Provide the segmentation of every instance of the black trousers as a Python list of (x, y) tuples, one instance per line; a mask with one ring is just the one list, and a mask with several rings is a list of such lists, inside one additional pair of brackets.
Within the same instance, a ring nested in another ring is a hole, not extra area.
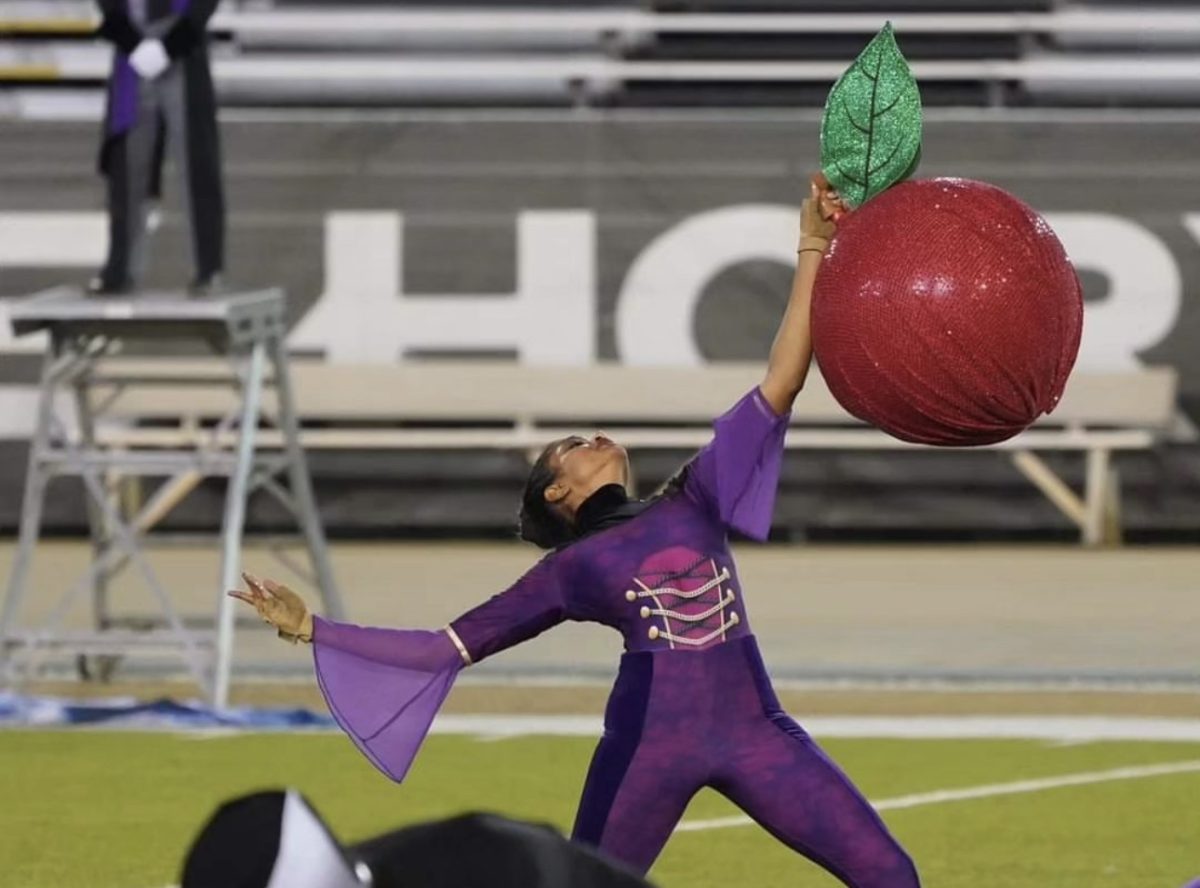
[(192, 256), (196, 280), (205, 279), (223, 270), (225, 213), (215, 102), (189, 97), (189, 72), (184, 63), (176, 63), (157, 79), (140, 81), (137, 122), (105, 148), (105, 162), (109, 219), (109, 254), (100, 276), (109, 286), (136, 285), (143, 275), (146, 264), (146, 231), (147, 199), (154, 192), (164, 154), (170, 157), (178, 175), (191, 237)]

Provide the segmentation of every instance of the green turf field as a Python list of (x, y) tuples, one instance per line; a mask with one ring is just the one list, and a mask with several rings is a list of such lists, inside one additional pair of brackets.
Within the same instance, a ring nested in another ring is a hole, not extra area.
[[(593, 743), (583, 738), (534, 737), (497, 741), (431, 736), (405, 785), (395, 786), (374, 771), (344, 738), (335, 734), (263, 734), (211, 737), (147, 733), (15, 730), (0, 732), (0, 878), (5, 886), (120, 888), (158, 888), (178, 881), (178, 866), (189, 839), (219, 800), (257, 788), (290, 785), (305, 791), (342, 840), (355, 840), (403, 823), (487, 808), (568, 828)], [(929, 888), (1098, 888), (1177, 888), (1200, 873), (1200, 771), (884, 810), (884, 817), (915, 858)], [(1063, 746), (1031, 741), (835, 740), (824, 744), (875, 802), (925, 792), (1153, 764), (1200, 760), (1200, 743), (1093, 743)], [(658, 884), (680, 888), (748, 886), (833, 886), (837, 883), (751, 825), (676, 833), (651, 875)], [(732, 805), (710, 792), (695, 798), (684, 820), (697, 821), (737, 814)]]

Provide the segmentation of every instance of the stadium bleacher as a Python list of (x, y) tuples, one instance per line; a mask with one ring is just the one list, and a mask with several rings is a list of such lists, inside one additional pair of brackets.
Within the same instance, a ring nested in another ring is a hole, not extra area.
[[(894, 20), (900, 44), (914, 64), (926, 105), (1176, 105), (1200, 98), (1200, 16), (1181, 7), (1105, 3), (1088, 6), (1057, 6), (1047, 0), (882, 2), (672, 2), (659, 4), (503, 2), (400, 6), (389, 2), (321, 3), (226, 3), (213, 21), (217, 80), (227, 104), (538, 106), (819, 106), (844, 63), (886, 17)], [(0, 10), (0, 93), (12, 113), (52, 91), (96, 92), (108, 69), (109, 49), (91, 39), (94, 11), (87, 0), (17, 0)]]
[[(573, 809), (591, 874), (607, 853), (669, 888), (821, 883), (927, 885), (1199, 888), (1195, 806), (1200, 778), (1200, 0), (223, 0), (207, 31), (219, 102), (210, 101), (205, 60), (157, 47), (155, 7), (106, 108), (114, 47), (97, 39), (97, 0), (0, 0), (0, 577), (0, 885), (357, 887), (455, 883), (455, 862), (488, 863), (489, 884), (584, 886), (553, 851)], [(903, 147), (903, 184), (849, 210), (817, 271), (810, 182), (817, 170), (872, 191)], [(864, 64), (824, 109), (831, 86), (888, 19), (920, 85), (923, 113)], [(556, 476), (546, 495), (586, 540), (549, 556), (527, 543), (545, 466)], [(505, 815), (474, 842), (451, 839), (417, 862), (389, 857), (466, 808)], [(647, 500), (711, 442), (678, 492), (626, 525), (614, 479)], [(531, 466), (552, 440), (601, 431), (629, 451), (626, 473), (601, 445)], [(324, 619), (308, 621), (277, 586), (250, 611), (237, 576), (287, 583)], [(917, 445), (888, 434), (888, 417), (954, 431), (955, 446)], [(766, 396), (804, 381), (784, 430), (753, 390), (767, 375)], [(382, 766), (423, 747), (399, 790), (357, 753)], [(1003, 442), (957, 447), (999, 426), (1017, 433)], [(588, 772), (586, 744), (604, 734)]]
[[(841, 0), (638, 2), (471, 0), (411, 6), (390, 0), (225, 2), (211, 24), (215, 72), (225, 108), (257, 124), (227, 131), (239, 189), (235, 223), (257, 249), (290, 250), (302, 241), (318, 257), (327, 212), (355, 207), (403, 210), (415, 249), (413, 292), (507, 292), (511, 286), (455, 259), (446, 233), (467, 225), (491, 255), (509, 261), (514, 210), (564, 206), (594, 209), (601, 245), (599, 300), (611, 300), (626, 263), (656, 231), (712, 204), (769, 199), (794, 175), (790, 118), (723, 142), (719, 123), (705, 129), (710, 155), (690, 157), (690, 192), (670, 177), (681, 156), (673, 132), (636, 123), (605, 128), (606, 109), (639, 109), (628, 121), (650, 120), (640, 109), (805, 109), (810, 123), (849, 58), (889, 17), (920, 81), (925, 105), (1027, 111), (1030, 106), (1187, 107), (1200, 102), (1200, 17), (1186, 4), (1012, 2)], [(9, 0), (0, 4), (0, 116), (25, 120), (10, 129), (5, 162), (31, 166), (62, 209), (91, 207), (91, 122), (97, 117), (112, 50), (93, 38), (96, 12), (91, 0)], [(990, 506), (981, 524), (1022, 533), (1038, 508), (1038, 528), (1056, 527), (1062, 540), (1077, 536), (1002, 459), (981, 474), (981, 459), (965, 454), (874, 453), (862, 447), (793, 464), (793, 485), (839, 484), (839, 508), (819, 510), (827, 531), (859, 533), (877, 520), (892, 533), (899, 509), (878, 508), (880, 488), (890, 485), (938, 533), (962, 520), (960, 510), (942, 507), (973, 490)], [(1129, 131), (1055, 139), (1038, 129), (1039, 164), (1025, 176), (1021, 144), (1057, 112), (1033, 111), (1032, 122), (976, 136), (968, 123), (944, 132), (966, 147), (940, 161), (1015, 189), (1039, 188), (1084, 141), (1107, 146), (1086, 158), (1093, 176), (1047, 201), (1051, 208), (1087, 205), (1087, 192), (1150, 136)], [(395, 518), (353, 505), (383, 475), (400, 495), (415, 497), (440, 465), (437, 453), (345, 453), (333, 448), (315, 454), (316, 481), (336, 529), (372, 533)], [(560, 150), (535, 150), (540, 131), (503, 125), (473, 130), (490, 147), (477, 151), (452, 125), (406, 129), (381, 115), (365, 115), (338, 131), (338, 161), (330, 160), (326, 137), (304, 128), (304, 113), (278, 132), (264, 122), (286, 107), (399, 109), (394, 119), (427, 109), (580, 108), (597, 114), (552, 113)], [(472, 464), (494, 487), (483, 510), (474, 491), (462, 502), (443, 484), (438, 502), (404, 506), (419, 532), (471, 521), (470, 529), (508, 527), (511, 490), (526, 471), (522, 454), (489, 452)], [(1193, 512), (1174, 501), (1162, 453), (1152, 450), (1119, 457), (1132, 532), (1194, 533)], [(320, 292), (321, 260), (308, 258), (295, 269), (264, 259), (262, 272), (285, 280), (298, 305), (311, 305)], [(675, 468), (679, 451), (642, 456), (641, 477), (659, 481)], [(48, 139), (36, 124), (60, 117), (75, 123), (76, 147)], [(1048, 465), (1078, 489), (1087, 486), (1082, 468), (1051, 453)], [(793, 527), (805, 526), (815, 501), (795, 499), (786, 512)], [(19, 209), (38, 205), (34, 193), (19, 185), (8, 192)], [(1169, 241), (1187, 234), (1160, 231), (1130, 208), (1128, 218)], [(282, 138), (290, 146), (277, 177), (271, 144)], [(1191, 160), (1170, 151), (1167, 167), (1190, 176)], [(55, 527), (75, 527), (75, 513), (66, 509)], [(687, 192), (670, 201), (650, 195), (669, 188)], [(36, 158), (71, 174), (40, 172)], [(1180, 398), (1196, 400), (1185, 372)], [(194, 526), (205, 526), (212, 514), (197, 510)], [(599, 307), (601, 323), (610, 323), (611, 303)], [(1175, 140), (1169, 123), (1153, 137)]]

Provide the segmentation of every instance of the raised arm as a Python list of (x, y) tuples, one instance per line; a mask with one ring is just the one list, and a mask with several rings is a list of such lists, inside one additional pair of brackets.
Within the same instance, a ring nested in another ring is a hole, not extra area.
[(760, 387), (767, 402), (776, 413), (782, 415), (789, 413), (796, 397), (804, 385), (812, 358), (812, 338), (810, 320), (812, 294), (821, 260), (836, 230), (836, 219), (845, 209), (836, 193), (821, 174), (816, 174), (810, 182), (810, 197), (803, 202), (801, 213), (801, 235), (798, 251), (798, 259), (789, 300), (770, 352), (766, 375)]
[(799, 256), (789, 301), (772, 347), (764, 381), (714, 421), (714, 438), (688, 466), (683, 490), (705, 506), (724, 525), (754, 539), (764, 540), (768, 537), (781, 466), (785, 435), (792, 403), (804, 384), (813, 353), (810, 317), (812, 293), (821, 259), (836, 229), (836, 218), (846, 209), (820, 173), (810, 182), (811, 194), (802, 206)]

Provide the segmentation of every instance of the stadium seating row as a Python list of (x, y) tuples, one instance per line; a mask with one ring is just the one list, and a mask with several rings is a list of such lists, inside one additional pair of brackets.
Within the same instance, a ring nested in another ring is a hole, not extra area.
[[(698, 369), (605, 365), (548, 369), (510, 363), (411, 362), (404, 365), (342, 365), (300, 361), (293, 367), (304, 446), (311, 450), (374, 451), (508, 450), (535, 455), (548, 440), (602, 426), (632, 450), (690, 450), (707, 442), (711, 418), (757, 382), (763, 369), (757, 364), (721, 363)], [(1074, 374), (1059, 408), (1023, 434), (994, 448), (1007, 452), (1016, 468), (1079, 528), (1082, 541), (1096, 545), (1120, 539), (1119, 489), (1110, 456), (1117, 451), (1147, 450), (1162, 438), (1174, 417), (1177, 382), (1174, 370), (1156, 368), (1124, 374)], [(146, 359), (111, 361), (96, 382), (105, 394), (105, 419), (97, 428), (98, 439), (105, 447), (128, 448), (233, 447), (237, 437), (221, 420), (237, 407), (228, 384), (228, 369), (219, 362), (152, 362), (153, 372), (147, 372)], [(896, 440), (851, 418), (833, 399), (818, 376), (813, 378), (797, 403), (786, 446), (800, 450), (896, 451), (923, 449)], [(1040, 451), (1082, 454), (1086, 459), (1085, 491), (1079, 496), (1036, 454)], [(261, 446), (280, 447), (282, 440), (268, 422), (261, 432)], [(266, 397), (263, 411), (272, 416), (273, 396)], [(153, 388), (136, 382), (154, 378)]]
[[(217, 44), (216, 76), (227, 102), (248, 104), (661, 105), (819, 105), (847, 61), (886, 17), (891, 17), (922, 86), (926, 105), (1071, 104), (1175, 104), (1200, 98), (1200, 15), (1169, 8), (1045, 8), (1039, 3), (912, 3), (913, 13), (880, 4), (838, 4), (835, 11), (821, 11), (818, 4), (778, 3), (736, 8), (700, 2), (670, 6), (668, 12), (613, 5), (540, 8), (535, 4), (502, 4), (491, 10), (328, 5), (225, 6), (211, 24)], [(27, 93), (30, 89), (97, 88), (106, 74), (110, 52), (90, 37), (95, 20), (92, 4), (81, 0), (19, 0), (0, 11), (0, 89)]]

